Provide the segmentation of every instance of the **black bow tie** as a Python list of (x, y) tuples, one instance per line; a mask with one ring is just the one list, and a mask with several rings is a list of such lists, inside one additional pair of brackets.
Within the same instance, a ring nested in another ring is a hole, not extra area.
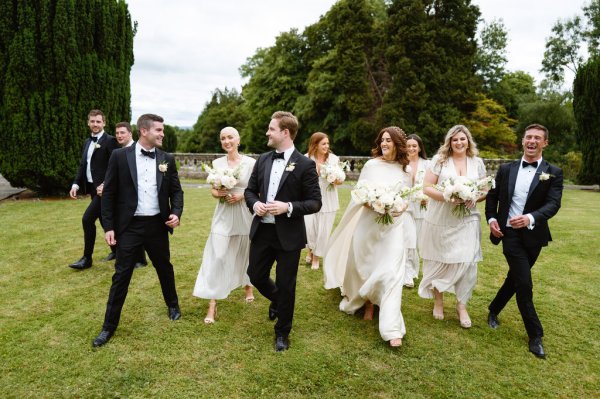
[(91, 139), (93, 142), (97, 142), (98, 141), (98, 137), (96, 136), (92, 136)]
[(280, 159), (284, 160), (284, 154), (283, 152), (279, 153), (274, 151), (272, 154), (272, 158), (273, 160)]
[(536, 161), (529, 163), (523, 160), (522, 163), (522, 167), (533, 166), (535, 168), (537, 168), (538, 165), (538, 161)]
[(142, 156), (143, 155), (149, 157), (153, 159), (155, 159), (155, 152), (153, 151), (147, 151), (143, 149), (141, 149)]

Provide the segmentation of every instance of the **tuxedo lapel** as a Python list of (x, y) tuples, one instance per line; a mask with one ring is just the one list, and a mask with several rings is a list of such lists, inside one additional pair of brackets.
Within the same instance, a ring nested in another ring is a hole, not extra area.
[(509, 171), (508, 188), (508, 195), (507, 199), (509, 202), (509, 206), (512, 199), (514, 193), (515, 187), (515, 186), (520, 165), (520, 159), (518, 162), (514, 162), (511, 166)]
[(87, 163), (87, 155), (89, 150), (89, 146), (94, 142), (91, 140), (91, 137), (88, 137), (88, 138), (84, 144), (84, 148), (83, 150), (82, 157), (83, 161)]
[(287, 163), (279, 183), (278, 190), (277, 189), (278, 193), (285, 181), (291, 172), (292, 171), (288, 171), (288, 167), (293, 163), (296, 163), (299, 156), (303, 156), (296, 150), (294, 150), (288, 162)]
[(549, 165), (546, 161), (542, 161), (542, 162), (538, 169), (537, 169), (528, 191), (527, 199), (528, 201), (533, 192), (539, 183), (539, 177), (541, 173), (545, 173), (549, 169)]
[(165, 157), (163, 152), (158, 149), (155, 149), (156, 155), (156, 174), (157, 188), (157, 192), (160, 192), (161, 186), (163, 180), (163, 176), (164, 174), (159, 170), (158, 165), (165, 161)]
[(265, 157), (264, 162), (264, 171), (261, 190), (262, 196), (265, 202), (267, 197), (268, 189), (270, 180), (270, 176), (272, 168), (273, 160), (272, 156), (272, 152), (271, 152)]
[(132, 144), (132, 146), (126, 148), (126, 155), (127, 161), (131, 175), (135, 190), (137, 193), (138, 187), (137, 180), (136, 157), (135, 150), (136, 146)]

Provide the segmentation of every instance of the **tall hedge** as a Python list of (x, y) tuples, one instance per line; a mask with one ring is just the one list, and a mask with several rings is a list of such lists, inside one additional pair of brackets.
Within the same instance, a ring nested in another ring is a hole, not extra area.
[(574, 81), (573, 94), (574, 98), (573, 100), (574, 114), (577, 125), (577, 139), (582, 153), (583, 161), (582, 168), (579, 174), (579, 182), (583, 184), (600, 184), (600, 56), (596, 56), (579, 68)]
[(130, 120), (130, 70), (133, 63), (133, 38), (135, 31), (126, 2), (122, 0), (8, 0), (0, 2), (0, 173), (14, 185), (27, 187), (45, 193), (66, 192), (79, 162), (83, 140), (90, 134), (86, 122), (88, 111), (95, 108), (101, 109), (107, 117), (107, 128), (111, 129), (117, 121)]

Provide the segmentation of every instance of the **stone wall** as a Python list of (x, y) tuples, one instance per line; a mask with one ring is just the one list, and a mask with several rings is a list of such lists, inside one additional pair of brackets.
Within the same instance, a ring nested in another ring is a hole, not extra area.
[[(174, 155), (178, 165), (180, 176), (184, 178), (197, 178), (204, 179), (208, 175), (202, 169), (202, 163), (211, 164), (213, 160), (224, 155), (221, 153), (217, 154), (213, 153), (175, 153)], [(363, 165), (367, 161), (372, 158), (365, 156), (344, 156), (338, 155), (341, 161), (348, 161), (351, 168), (351, 172), (347, 173), (347, 180), (357, 180)], [(497, 170), (501, 164), (512, 161), (507, 159), (484, 159), (488, 175), (495, 175)], [(256, 159), (260, 154), (246, 154)]]

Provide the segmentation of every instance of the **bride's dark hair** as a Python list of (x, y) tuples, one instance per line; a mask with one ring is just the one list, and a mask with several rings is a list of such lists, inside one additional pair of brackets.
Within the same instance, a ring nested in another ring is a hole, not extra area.
[(402, 165), (403, 170), (406, 172), (406, 167), (409, 163), (408, 155), (406, 147), (406, 133), (400, 128), (395, 126), (391, 126), (382, 129), (377, 136), (374, 143), (375, 145), (371, 152), (374, 158), (384, 156), (381, 147), (381, 141), (383, 134), (387, 132), (390, 136), (393, 143), (396, 154), (395, 161)]

